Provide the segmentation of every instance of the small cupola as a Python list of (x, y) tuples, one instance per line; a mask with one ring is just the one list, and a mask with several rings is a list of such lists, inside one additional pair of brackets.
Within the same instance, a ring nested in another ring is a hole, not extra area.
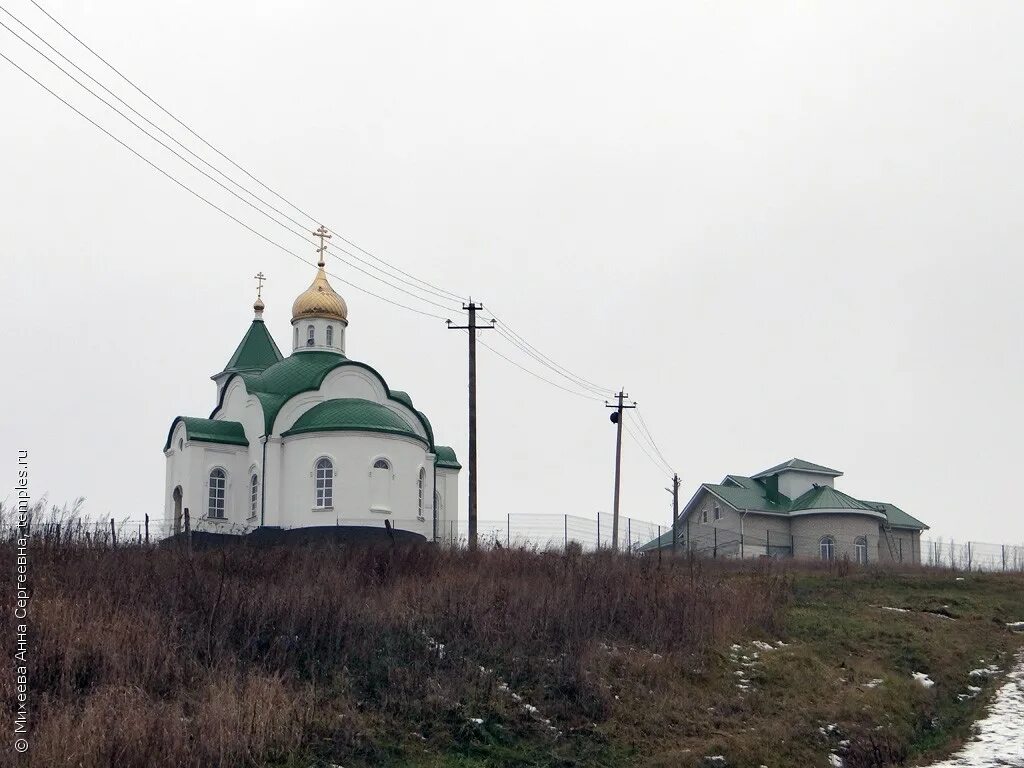
[(331, 236), (322, 225), (314, 234), (321, 238), (317, 273), (311, 285), (295, 299), (292, 309), (293, 351), (329, 351), (345, 354), (344, 340), (348, 310), (346, 302), (332, 287), (326, 277), (324, 256), (327, 241)]

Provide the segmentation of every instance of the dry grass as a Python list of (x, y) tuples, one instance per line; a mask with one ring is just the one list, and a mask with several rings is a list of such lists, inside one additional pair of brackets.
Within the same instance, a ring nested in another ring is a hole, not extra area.
[[(163, 766), (455, 764), (602, 764), (629, 748), (604, 743), (600, 730), (621, 704), (608, 680), (635, 670), (608, 668), (608, 648), (637, 649), (672, 660), (673, 669), (699, 668), (713, 661), (718, 648), (734, 638), (779, 632), (792, 588), (790, 575), (766, 566), (751, 572), (691, 562), (516, 550), (464, 552), (424, 546), (400, 548), (234, 548), (196, 553), (138, 548), (103, 549), (48, 545), (33, 550), (31, 624), (32, 744), (28, 766)], [(12, 681), (5, 675), (1, 695), (12, 701)], [(5, 637), (13, 637), (11, 613), (6, 611)], [(0, 725), (10, 731), (10, 710)]]

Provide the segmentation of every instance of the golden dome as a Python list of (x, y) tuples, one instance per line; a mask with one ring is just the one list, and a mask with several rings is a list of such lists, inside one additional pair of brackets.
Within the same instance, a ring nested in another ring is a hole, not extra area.
[(347, 322), (347, 305), (343, 298), (333, 290), (328, 281), (321, 262), (318, 267), (318, 273), (309, 288), (298, 296), (292, 306), (293, 321), (303, 317), (319, 317), (333, 319)]

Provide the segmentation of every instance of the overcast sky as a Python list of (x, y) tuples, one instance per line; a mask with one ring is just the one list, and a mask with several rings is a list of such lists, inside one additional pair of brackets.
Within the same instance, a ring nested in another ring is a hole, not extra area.
[[(482, 302), (540, 350), (592, 382), (626, 387), (683, 484), (683, 497), (729, 473), (750, 474), (796, 455), (846, 472), (836, 485), (858, 497), (890, 501), (933, 526), (930, 534), (997, 542), (1024, 541), (1018, 478), (1024, 459), (1021, 239), (1024, 4), (1013, 2), (699, 3), (89, 2), (40, 0), (56, 17), (217, 147), (323, 223), (412, 274)], [(256, 270), (266, 272), (266, 320), (282, 349), (289, 350), (290, 305), (314, 271), (182, 191), (0, 59), (1, 341), (6, 352), (0, 442), (12, 487), (17, 449), (31, 450), (33, 488), (59, 502), (83, 494), (93, 516), (162, 515), (165, 434), (175, 415), (209, 415), (216, 391), (208, 377), (223, 368), (250, 321)], [(604, 406), (546, 385), (480, 349), (480, 519), (524, 512), (594, 516), (611, 508), (614, 431)], [(371, 364), (430, 416), (438, 440), (466, 453), (466, 339), (435, 320), (398, 309), (333, 280), (349, 306), (348, 356)], [(0, 49), (119, 137), (267, 236), (315, 261), (312, 247), (247, 208), (161, 149), (0, 28)], [(160, 125), (186, 141), (187, 135), (54, 26), (29, 0), (7, 0), (5, 7)], [(665, 475), (628, 439), (624, 445), (623, 513), (659, 523), (670, 519)], [(404, 297), (334, 260), (331, 271), (402, 301)], [(493, 332), (484, 341), (551, 379)]]

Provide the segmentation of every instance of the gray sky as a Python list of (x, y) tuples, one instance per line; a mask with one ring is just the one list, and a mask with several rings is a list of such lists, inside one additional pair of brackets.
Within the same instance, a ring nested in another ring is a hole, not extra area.
[[(933, 526), (932, 534), (999, 542), (1024, 541), (1024, 521), (1014, 483), (1022, 457), (1021, 224), (1024, 5), (1017, 3), (632, 3), (76, 2), (45, 0), (50, 12), (214, 144), (324, 223), (409, 272), (480, 300), (543, 352), (593, 382), (628, 388), (690, 497), (700, 482), (760, 470), (794, 455), (844, 470), (839, 487), (861, 497), (892, 501)], [(223, 367), (250, 321), (256, 270), (266, 272), (267, 321), (280, 346), (287, 350), (291, 301), (312, 279), (312, 269), (263, 242), (160, 176), (0, 60), (2, 343), (6, 352), (0, 444), (12, 486), (16, 449), (32, 450), (33, 485), (57, 501), (84, 494), (93, 515), (161, 515), (166, 430), (176, 414), (206, 416), (215, 402), (211, 375)], [(480, 518), (515, 512), (593, 514), (610, 508), (614, 432), (603, 406), (545, 385), (480, 349)], [(465, 454), (465, 337), (434, 321), (389, 306), (333, 281), (350, 306), (349, 355), (371, 364), (430, 415), (438, 438)], [(192, 172), (0, 29), (0, 50), (164, 167), (269, 236), (315, 260), (313, 250)], [(623, 512), (657, 522), (668, 520), (667, 478), (629, 441), (625, 442)], [(28, 0), (7, 0), (3, 5), (168, 131), (174, 126), (45, 18)], [(380, 285), (334, 261), (334, 271), (370, 288)], [(516, 361), (529, 362), (494, 334), (483, 338)]]

